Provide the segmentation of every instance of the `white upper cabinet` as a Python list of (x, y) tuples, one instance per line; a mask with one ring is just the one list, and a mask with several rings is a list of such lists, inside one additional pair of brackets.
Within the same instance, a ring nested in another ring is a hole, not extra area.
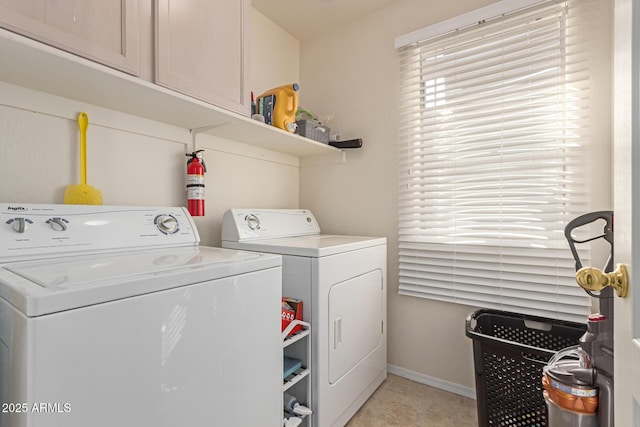
[[(154, 4), (147, 0), (0, 0), (0, 56), (3, 60), (0, 70), (0, 81), (190, 129), (196, 129), (218, 137), (300, 157), (339, 154), (344, 162), (345, 154), (334, 147), (293, 134), (248, 118), (250, 110), (247, 79), (248, 63), (248, 26), (250, 2), (246, 0), (157, 0)], [(153, 71), (153, 43), (157, 49), (157, 70)], [(156, 28), (155, 41), (151, 29), (154, 19)], [(153, 73), (157, 75), (157, 84), (152, 82)]]
[(166, 87), (203, 100), (246, 116), (250, 114), (249, 95), (247, 82), (248, 70), (247, 24), (249, 20), (250, 0), (157, 0), (155, 13), (156, 83)]
[(125, 72), (137, 76), (140, 70), (139, 47), (138, 0), (0, 0), (0, 27), (23, 35)]

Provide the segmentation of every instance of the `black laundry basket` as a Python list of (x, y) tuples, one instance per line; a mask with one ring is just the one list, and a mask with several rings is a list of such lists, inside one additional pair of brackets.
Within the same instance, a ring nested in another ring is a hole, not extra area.
[(542, 369), (558, 350), (578, 344), (579, 339), (586, 330), (586, 324), (551, 319), (496, 310), (482, 309), (469, 314), (466, 320), (466, 335), (473, 340), (474, 359), (476, 379), (476, 389), (479, 427), (546, 427), (548, 418), (546, 405), (542, 393)]

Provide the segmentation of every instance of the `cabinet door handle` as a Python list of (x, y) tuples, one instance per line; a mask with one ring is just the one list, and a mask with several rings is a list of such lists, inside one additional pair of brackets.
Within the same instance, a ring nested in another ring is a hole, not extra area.
[(341, 327), (342, 319), (343, 318), (339, 317), (334, 320), (334, 349), (337, 349), (341, 344), (342, 339), (341, 338), (341, 332), (342, 328)]

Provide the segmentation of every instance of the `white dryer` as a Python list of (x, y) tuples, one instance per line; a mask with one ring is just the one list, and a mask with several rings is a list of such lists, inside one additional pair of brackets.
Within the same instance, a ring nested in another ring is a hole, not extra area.
[(132, 426), (138, 427), (179, 426), (277, 426), (282, 424), (282, 345), (280, 337), (281, 257), (277, 256), (198, 246), (199, 236), (192, 220), (185, 208), (165, 208), (20, 204), (0, 203), (0, 403), (0, 427)]
[(343, 426), (356, 412), (386, 378), (386, 239), (378, 237), (323, 235), (315, 218), (309, 210), (297, 209), (274, 210), (262, 209), (230, 209), (223, 216), (222, 247), (283, 255), (283, 295), (303, 300), (303, 319), (311, 323), (312, 349), (311, 367), (312, 373), (312, 393), (308, 402), (314, 411), (312, 421), (313, 427)]

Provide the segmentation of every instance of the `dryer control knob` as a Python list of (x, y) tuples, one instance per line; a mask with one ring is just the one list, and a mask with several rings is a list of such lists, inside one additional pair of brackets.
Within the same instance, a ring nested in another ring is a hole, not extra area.
[(172, 234), (178, 232), (178, 221), (174, 216), (170, 215), (159, 215), (156, 219), (156, 224), (159, 230), (165, 234)]
[(245, 220), (247, 224), (251, 230), (255, 230), (260, 229), (260, 221), (258, 217), (254, 214), (250, 214), (245, 217)]

